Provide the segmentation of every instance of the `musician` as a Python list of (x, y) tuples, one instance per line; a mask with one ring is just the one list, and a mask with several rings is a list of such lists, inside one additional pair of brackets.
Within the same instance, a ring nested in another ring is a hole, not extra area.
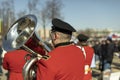
[(93, 48), (87, 45), (87, 41), (89, 38), (89, 37), (83, 34), (79, 34), (77, 37), (78, 41), (79, 40), (78, 44), (79, 46), (83, 51), (84, 55), (86, 55), (85, 62), (85, 75), (83, 80), (92, 80), (92, 75), (91, 66), (90, 68), (91, 64), (93, 58), (94, 52)]
[(55, 48), (50, 52), (48, 54), (49, 57), (47, 59), (43, 59), (39, 60), (37, 74), (37, 80), (83, 80), (84, 74), (85, 57), (84, 56), (81, 50), (75, 45), (71, 42), (70, 42), (72, 34), (72, 32), (73, 32), (77, 31), (69, 24), (68, 23), (56, 18), (55, 17), (52, 21), (52, 25), (53, 25), (50, 33), (52, 41), (53, 44)]
[(26, 55), (29, 54), (27, 51), (20, 49), (16, 50), (6, 52), (6, 53), (3, 59), (3, 64), (2, 64), (4, 69), (8, 70), (9, 74), (8, 77), (9, 75), (8, 80), (23, 80), (23, 76), (22, 73), (23, 67), (26, 61), (25, 58)]

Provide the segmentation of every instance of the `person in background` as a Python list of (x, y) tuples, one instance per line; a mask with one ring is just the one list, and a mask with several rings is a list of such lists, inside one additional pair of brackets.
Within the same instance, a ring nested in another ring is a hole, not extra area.
[(77, 31), (69, 24), (68, 23), (56, 18), (55, 17), (52, 21), (52, 28), (50, 34), (54, 48), (51, 52), (48, 53), (48, 57), (49, 58), (45, 59), (44, 58), (39, 60), (38, 64), (37, 75), (37, 80), (83, 80), (84, 76), (84, 72), (85, 58), (81, 50), (75, 45), (71, 42), (70, 42), (72, 34), (72, 32), (73, 32)]
[[(3, 59), (3, 68), (9, 71), (7, 72), (9, 73), (8, 76), (8, 80), (23, 80), (23, 77), (22, 73), (23, 67), (26, 62), (25, 57), (30, 59), (30, 56), (28, 54), (32, 52), (29, 52), (24, 48), (21, 47), (20, 49), (11, 51), (5, 53)], [(26, 46), (30, 49), (39, 54), (43, 56), (46, 55), (46, 51), (44, 50), (43, 45), (42, 46), (39, 40), (35, 34), (32, 35), (34, 36), (30, 37), (30, 39), (25, 43), (25, 47)]]
[(82, 80), (92, 80), (92, 76), (91, 65), (94, 53), (94, 49), (92, 47), (88, 46), (87, 41), (89, 38), (89, 37), (83, 34), (79, 34), (77, 37), (78, 41), (79, 39), (78, 43), (79, 47), (83, 50), (83, 54), (85, 55), (85, 66), (84, 70), (85, 68), (84, 79)]
[(4, 75), (3, 74), (2, 67), (1, 69), (2, 65), (2, 56), (1, 56), (3, 51), (1, 46), (0, 48), (0, 76)]
[(120, 39), (118, 42), (118, 48), (119, 52), (118, 56), (120, 59)]
[(3, 63), (2, 64), (4, 69), (8, 70), (9, 74), (8, 76), (8, 80), (23, 80), (23, 76), (22, 73), (23, 67), (26, 62), (25, 57), (28, 53), (29, 54), (27, 51), (20, 49), (15, 50), (6, 52), (5, 56), (4, 54)]
[(113, 58), (114, 53), (113, 55), (115, 49), (115, 45), (110, 37), (109, 36), (106, 40), (106, 43), (104, 49), (103, 48), (102, 46), (101, 49), (102, 47), (101, 51), (103, 52), (104, 51), (105, 53), (102, 53), (102, 60), (103, 63), (101, 64), (103, 64), (102, 69), (103, 80), (105, 80), (103, 79), (109, 80), (111, 72), (111, 66)]
[(115, 47), (114, 53), (118, 58), (120, 54), (119, 55), (120, 51), (119, 48), (120, 44), (119, 46), (119, 41), (117, 40), (114, 41)]
[(3, 76), (4, 78), (4, 75), (6, 79), (8, 76), (8, 70), (3, 69), (2, 62), (3, 64), (3, 59), (7, 51), (3, 49), (3, 47), (1, 47), (2, 49), (1, 56), (1, 63), (2, 73), (3, 71), (2, 75), (1, 80)]
[(100, 60), (101, 54), (101, 50), (100, 52), (101, 48), (100, 45), (101, 47), (101, 45), (99, 41), (100, 40), (96, 40), (94, 46), (93, 47), (95, 54), (95, 58), (96, 68), (99, 69)]

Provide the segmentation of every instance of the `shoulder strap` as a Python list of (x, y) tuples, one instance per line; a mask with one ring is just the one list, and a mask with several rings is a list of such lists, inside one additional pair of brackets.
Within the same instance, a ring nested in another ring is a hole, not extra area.
[(80, 46), (76, 46), (81, 49), (85, 57), (86, 60), (86, 53), (84, 47)]

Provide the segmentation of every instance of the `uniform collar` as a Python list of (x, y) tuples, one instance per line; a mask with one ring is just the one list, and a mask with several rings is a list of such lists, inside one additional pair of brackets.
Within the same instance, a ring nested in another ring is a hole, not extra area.
[(55, 45), (55, 48), (60, 46), (64, 46), (74, 43), (72, 42), (62, 42), (64, 43), (59, 43)]

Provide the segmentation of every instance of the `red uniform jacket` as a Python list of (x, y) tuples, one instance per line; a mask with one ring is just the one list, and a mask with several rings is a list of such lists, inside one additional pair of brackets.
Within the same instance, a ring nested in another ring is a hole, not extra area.
[[(88, 65), (89, 67), (89, 69), (91, 68), (90, 67), (92, 60), (94, 52), (94, 49), (93, 48), (88, 46), (84, 46), (85, 51), (86, 55), (85, 66)], [(85, 80), (92, 80), (92, 75), (91, 71), (92, 70), (87, 70), (89, 71), (85, 74), (84, 79)], [(85, 69), (85, 71), (86, 71), (86, 70)]]
[(68, 45), (66, 46), (62, 46), (58, 47), (49, 53), (49, 57), (50, 55), (49, 59), (45, 60), (46, 59), (41, 59), (38, 64), (37, 76), (37, 80), (83, 80), (84, 74), (84, 72), (85, 58), (82, 52), (79, 48), (74, 45)]
[(3, 60), (3, 68), (9, 71), (9, 80), (23, 80), (22, 71), (23, 67), (25, 63), (26, 62), (24, 58), (26, 54), (27, 54), (29, 53), (23, 50), (15, 50), (13, 51), (7, 52), (4, 57)]

